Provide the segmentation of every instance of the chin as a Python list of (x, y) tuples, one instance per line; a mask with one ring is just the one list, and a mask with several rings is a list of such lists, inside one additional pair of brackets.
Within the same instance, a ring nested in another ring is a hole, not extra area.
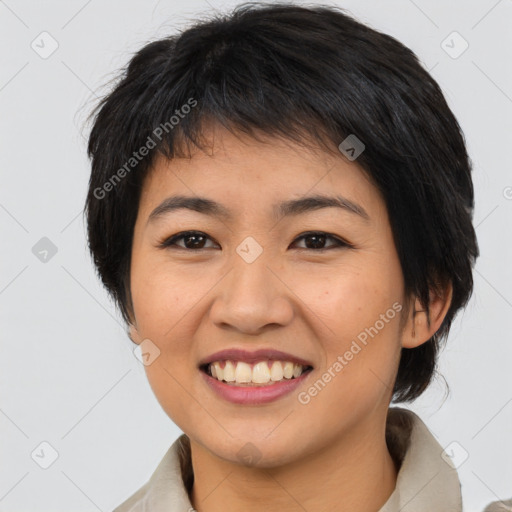
[[(228, 462), (251, 468), (268, 469), (283, 466), (294, 462), (300, 457), (305, 455), (305, 447), (304, 440), (297, 440), (290, 437), (279, 437), (269, 440), (268, 434), (260, 436), (247, 435), (220, 440), (213, 443), (211, 438), (205, 443), (200, 443), (215, 456)], [(300, 453), (297, 452), (297, 447), (300, 447)]]

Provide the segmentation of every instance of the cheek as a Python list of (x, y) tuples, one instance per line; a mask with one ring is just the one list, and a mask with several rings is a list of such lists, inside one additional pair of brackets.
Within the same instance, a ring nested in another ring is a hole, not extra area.
[[(174, 328), (178, 321), (190, 312), (203, 296), (205, 292), (200, 275), (196, 272), (191, 276), (186, 270), (173, 268), (168, 262), (159, 262), (145, 265), (143, 256), (133, 260), (131, 272), (131, 289), (136, 319), (139, 329), (144, 331), (147, 337), (153, 336), (157, 339), (163, 340), (172, 335)], [(149, 258), (145, 261), (150, 262)]]
[[(201, 413), (200, 407), (192, 400), (188, 390), (189, 374), (190, 370), (176, 359), (172, 365), (170, 363), (168, 359), (168, 354), (162, 353), (163, 354), (150, 365), (145, 367), (145, 370), (148, 382), (157, 400), (162, 408), (172, 421), (182, 429), (186, 430), (190, 428), (188, 424), (190, 416), (195, 416)], [(198, 411), (193, 410), (197, 405)]]
[(156, 267), (149, 272), (139, 272), (135, 265), (133, 271), (132, 295), (139, 334), (142, 338), (149, 339), (158, 347), (159, 355), (151, 364), (144, 367), (148, 381), (157, 399), (162, 407), (176, 424), (181, 427), (181, 420), (187, 409), (186, 391), (189, 387), (191, 367), (191, 350), (190, 341), (194, 336), (194, 330), (197, 326), (193, 324), (194, 307), (200, 299), (194, 291), (194, 283), (175, 272), (163, 272)]
[[(313, 419), (332, 423), (332, 429), (337, 430), (356, 418), (361, 418), (378, 404), (386, 403), (392, 392), (400, 354), (399, 333), (399, 323), (400, 315), (389, 301), (385, 301), (381, 307), (376, 307), (353, 305), (343, 310), (337, 309), (339, 315), (333, 317), (330, 327), (335, 334), (324, 337), (322, 341), (325, 358), (325, 362), (299, 398), (299, 403), (304, 404)], [(380, 317), (381, 312), (385, 320)]]
[[(384, 269), (376, 265), (360, 265), (356, 266), (347, 266), (341, 269), (332, 268), (325, 272), (302, 272), (298, 278), (294, 277), (292, 286), (295, 293), (307, 307), (305, 311), (310, 310), (321, 322), (317, 325), (325, 327), (326, 338), (338, 341), (346, 340), (348, 336), (355, 336), (365, 329), (374, 325), (377, 320), (391, 308), (394, 302), (402, 301), (400, 276), (396, 276), (390, 266)], [(389, 313), (394, 317), (396, 312), (393, 310)]]
[(324, 281), (321, 287), (311, 279), (297, 282), (297, 295), (308, 297), (305, 301), (313, 315), (309, 314), (311, 319), (318, 327), (317, 333), (324, 357), (321, 380), (317, 388), (322, 388), (323, 381), (330, 382), (325, 387), (330, 389), (324, 395), (325, 403), (339, 404), (340, 399), (347, 404), (355, 402), (365, 396), (374, 400), (376, 396), (388, 392), (393, 383), (400, 351), (399, 337), (399, 327), (401, 303), (401, 281), (395, 277), (392, 271), (385, 272), (375, 265), (372, 270), (369, 266), (332, 275), (328, 281)]

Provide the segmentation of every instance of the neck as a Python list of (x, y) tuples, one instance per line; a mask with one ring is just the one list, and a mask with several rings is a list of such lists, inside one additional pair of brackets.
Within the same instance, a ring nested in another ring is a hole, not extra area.
[(377, 512), (385, 503), (395, 488), (397, 473), (395, 465), (386, 445), (385, 428), (377, 432), (374, 426), (367, 428), (358, 424), (356, 431), (347, 433), (337, 442), (323, 449), (285, 466), (266, 468), (251, 468), (220, 459), (191, 440), (191, 454), (194, 473), (194, 483), (191, 494), (192, 505), (199, 512), (224, 512), (228, 510), (243, 510), (249, 512), (273, 509), (285, 512), (311, 510), (320, 510), (324, 512), (339, 511), (341, 503), (344, 511)]

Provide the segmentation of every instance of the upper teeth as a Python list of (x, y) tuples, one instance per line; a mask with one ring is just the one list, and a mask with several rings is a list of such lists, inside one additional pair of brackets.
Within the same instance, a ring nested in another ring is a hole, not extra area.
[(224, 366), (220, 360), (209, 364), (209, 374), (218, 380), (229, 382), (244, 383), (265, 383), (279, 381), (286, 379), (296, 378), (300, 376), (304, 370), (303, 366), (292, 362), (270, 361), (264, 360), (251, 365), (246, 362), (226, 360)]

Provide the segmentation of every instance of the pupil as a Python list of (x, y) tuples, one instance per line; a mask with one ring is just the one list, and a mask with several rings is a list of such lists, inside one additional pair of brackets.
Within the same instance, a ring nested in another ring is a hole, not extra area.
[[(187, 242), (191, 240), (195, 240), (196, 241), (191, 243), (193, 244), (190, 244), (186, 243), (187, 248), (191, 248), (188, 246), (192, 245), (192, 246), (197, 248), (199, 245), (200, 247), (199, 248), (202, 248), (201, 244), (201, 240), (198, 242), (198, 238), (199, 239), (204, 239), (204, 237), (200, 235), (190, 235), (186, 238)], [(203, 240), (203, 244), (204, 246), (204, 242)]]
[(325, 243), (325, 235), (309, 235), (307, 239), (305, 240), (312, 239), (316, 239), (317, 241), (317, 243), (312, 243), (313, 247), (309, 247), (311, 244), (306, 243), (306, 244), (308, 247), (309, 248), (317, 248), (321, 246)]

